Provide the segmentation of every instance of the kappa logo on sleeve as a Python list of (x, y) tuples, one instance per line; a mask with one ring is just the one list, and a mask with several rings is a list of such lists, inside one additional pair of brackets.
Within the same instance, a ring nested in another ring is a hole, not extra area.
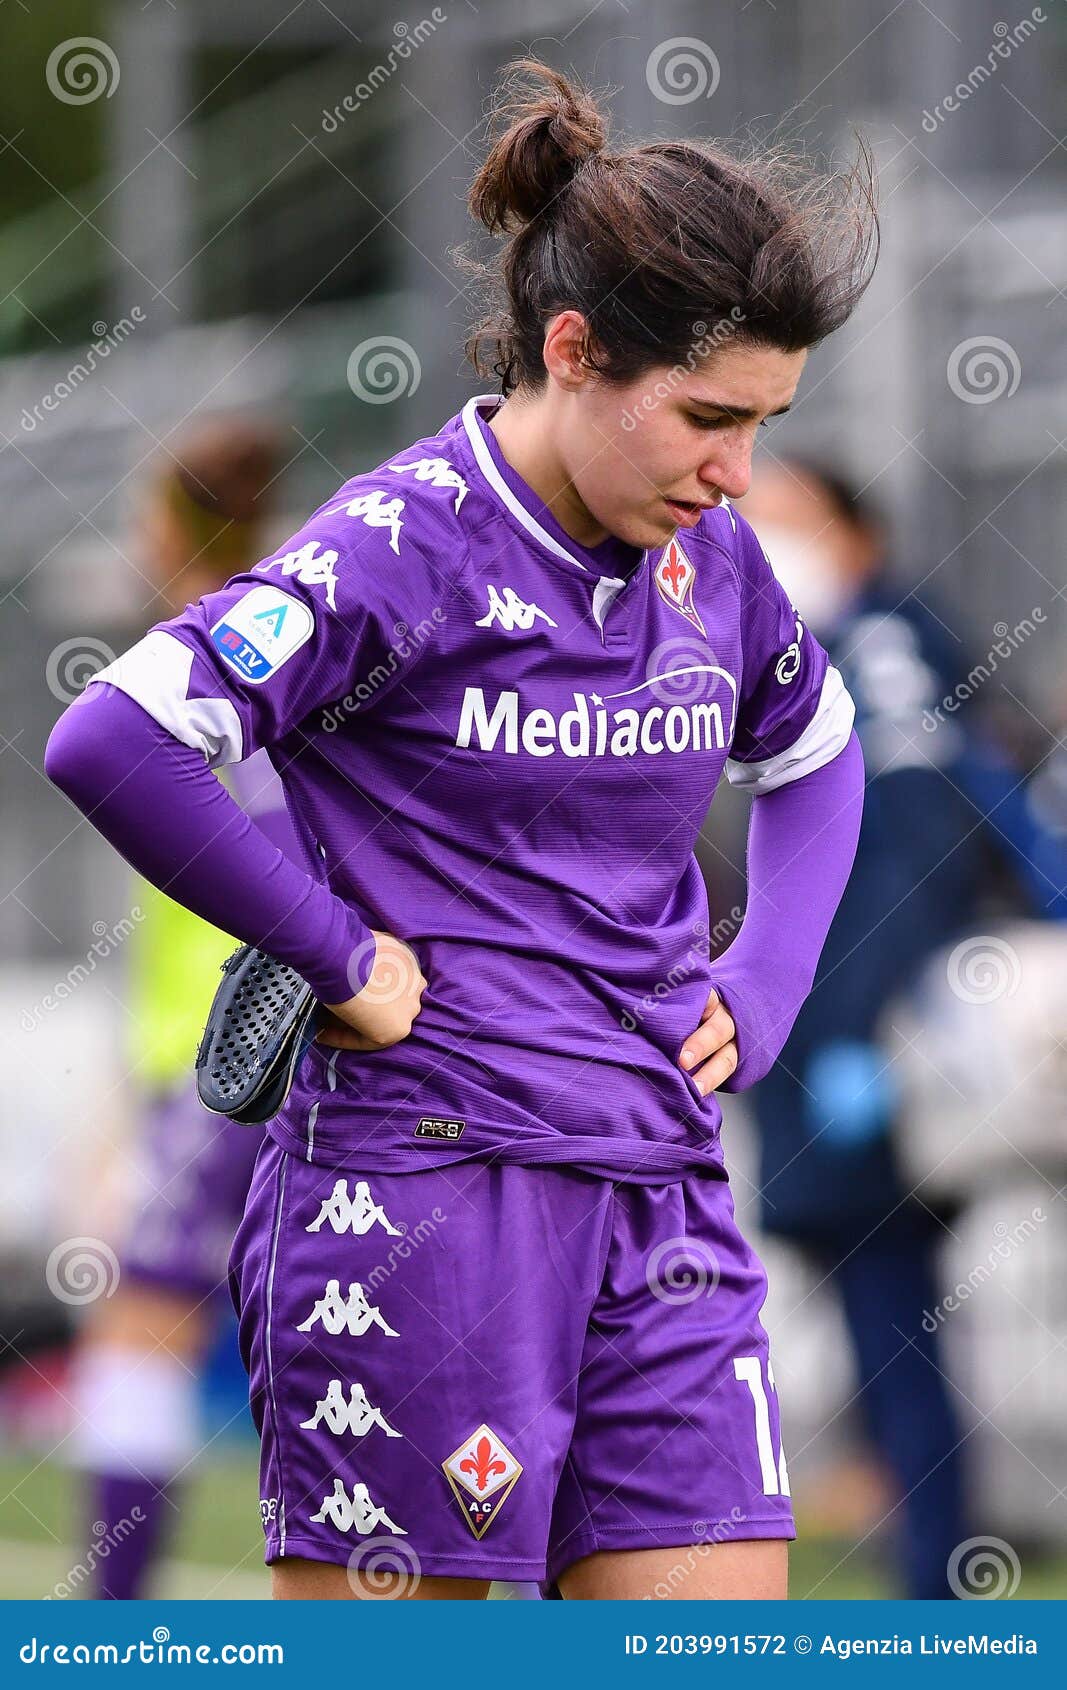
[(211, 629), (211, 638), (214, 646), (228, 666), (251, 684), (262, 684), (307, 642), (315, 628), (312, 613), (304, 603), (271, 586), (252, 587)]

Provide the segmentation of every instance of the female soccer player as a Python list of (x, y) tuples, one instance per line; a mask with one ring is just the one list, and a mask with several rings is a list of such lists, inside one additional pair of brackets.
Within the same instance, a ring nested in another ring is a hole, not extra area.
[[(753, 533), (727, 501), (745, 493), (756, 427), (790, 406), (807, 351), (848, 317), (869, 277), (875, 230), (868, 163), (837, 184), (685, 141), (609, 150), (596, 101), (546, 66), (512, 66), (499, 133), (470, 191), (473, 215), (503, 234), (503, 310), (477, 329), (467, 350), (500, 374), (502, 393), (473, 398), (440, 429), (343, 485), (278, 552), (157, 628), (89, 686), (52, 734), (48, 773), (140, 869), (185, 904), (299, 969), (336, 1018), (268, 1131), (230, 1263), (262, 1452), (262, 1519), (278, 1597), (484, 1596), (490, 1579), (557, 1580), (567, 1598), (783, 1596), (794, 1525), (762, 1309), (765, 1272), (737, 1230), (720, 1144), (717, 1087), (745, 1088), (771, 1066), (802, 1003), (853, 858), (864, 785), (850, 699), (778, 585)], [(708, 962), (708, 901), (692, 848), (721, 773), (752, 794), (748, 914), (725, 955)], [(259, 837), (209, 771), (267, 746), (321, 872), (312, 877)]]

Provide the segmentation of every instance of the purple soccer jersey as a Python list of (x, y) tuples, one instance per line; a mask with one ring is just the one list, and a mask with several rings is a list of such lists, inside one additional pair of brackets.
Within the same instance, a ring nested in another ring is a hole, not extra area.
[(602, 1176), (666, 1183), (693, 1169), (718, 1169), (720, 1109), (677, 1065), (681, 1044), (699, 1023), (711, 982), (708, 902), (693, 846), (721, 773), (756, 795), (773, 791), (831, 762), (850, 739), (853, 705), (823, 650), (799, 622), (750, 529), (728, 505), (616, 576), (630, 549), (611, 542), (587, 552), (566, 536), (507, 469), (481, 418), (501, 401), (492, 395), (473, 400), (441, 430), (343, 485), (277, 553), (160, 626), (99, 677), (121, 688), (175, 737), (219, 767), (269, 746), (306, 851), (345, 903), (411, 944), (428, 982), (421, 1013), (402, 1042), (370, 1054), (312, 1049), (270, 1134), (308, 1161), (396, 1172), (478, 1156), (533, 1164), (570, 1163)]

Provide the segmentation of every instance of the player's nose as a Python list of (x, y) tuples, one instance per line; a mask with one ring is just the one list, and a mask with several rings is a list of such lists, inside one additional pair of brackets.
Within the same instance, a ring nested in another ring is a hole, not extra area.
[(700, 472), (701, 479), (710, 489), (719, 491), (727, 498), (741, 498), (747, 491), (751, 482), (752, 441), (746, 436), (744, 441), (738, 441), (728, 447), (724, 444), (716, 454), (705, 463)]

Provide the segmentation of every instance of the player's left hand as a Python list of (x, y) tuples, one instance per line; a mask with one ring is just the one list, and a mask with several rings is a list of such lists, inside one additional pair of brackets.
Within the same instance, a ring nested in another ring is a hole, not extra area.
[(735, 1023), (714, 988), (710, 992), (698, 1028), (686, 1038), (679, 1059), (680, 1066), (688, 1072), (703, 1096), (707, 1096), (725, 1081), (736, 1069), (738, 1061)]

